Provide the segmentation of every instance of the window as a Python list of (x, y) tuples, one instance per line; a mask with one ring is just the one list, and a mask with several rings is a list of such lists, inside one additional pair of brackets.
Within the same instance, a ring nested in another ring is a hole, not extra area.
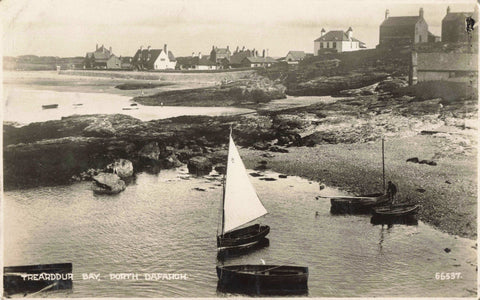
[(320, 43), (320, 48), (322, 49), (324, 45), (322, 44), (324, 43)]
[(333, 42), (333, 44), (332, 48), (336, 48), (336, 42)]
[(165, 61), (165, 58), (162, 58), (159, 60), (164, 61)]
[(422, 41), (422, 37), (423, 36), (419, 35), (419, 40), (420, 44)]

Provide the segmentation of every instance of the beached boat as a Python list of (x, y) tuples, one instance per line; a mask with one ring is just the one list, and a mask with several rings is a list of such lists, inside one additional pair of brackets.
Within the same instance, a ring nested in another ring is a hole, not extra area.
[(73, 276), (71, 263), (60, 263), (58, 264), (26, 265), (22, 266), (10, 266), (4, 267), (3, 281), (4, 287), (4, 291), (6, 295), (34, 293), (39, 291), (72, 289), (72, 284)]
[(47, 105), (42, 105), (42, 109), (51, 109), (58, 108), (58, 104), (45, 104)]
[(253, 221), (266, 214), (267, 211), (261, 202), (253, 186), (250, 181), (244, 165), (239, 154), (232, 137), (230, 133), (229, 142), (229, 147), (226, 174), (223, 187), (221, 230), (217, 237), (217, 246), (219, 248), (240, 246), (260, 241), (269, 233), (271, 227), (264, 225), (256, 224), (241, 228), (238, 228)]
[(229, 266), (217, 266), (216, 268), (218, 279), (218, 290), (226, 292), (241, 293), (263, 295), (278, 295), (305, 294), (308, 290), (308, 267), (281, 265), (231, 265)]
[(420, 208), (420, 205), (416, 204), (397, 204), (395, 205), (389, 206), (385, 206), (377, 207), (373, 209), (373, 216), (387, 218), (399, 217), (403, 217), (416, 214)]
[(123, 107), (122, 110), (137, 110), (140, 108), (137, 106), (131, 106), (127, 107)]
[(331, 207), (330, 212), (333, 214), (355, 214), (370, 213), (372, 212), (372, 208), (383, 205), (388, 204), (390, 201), (387, 195), (382, 193), (377, 193), (375, 194), (371, 194), (359, 196), (346, 196), (330, 197)]

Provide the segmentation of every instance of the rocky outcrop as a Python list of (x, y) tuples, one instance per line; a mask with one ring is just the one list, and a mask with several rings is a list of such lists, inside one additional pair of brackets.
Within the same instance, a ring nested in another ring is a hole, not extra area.
[(83, 132), (85, 136), (99, 137), (103, 137), (114, 136), (116, 132), (112, 124), (109, 120), (105, 118), (105, 119), (96, 120), (90, 125), (83, 129)]
[(160, 150), (159, 146), (157, 142), (151, 142), (147, 144), (139, 151), (138, 155), (141, 158), (157, 161), (155, 160), (158, 160), (160, 156)]
[(122, 179), (127, 178), (133, 176), (134, 172), (133, 164), (131, 161), (124, 159), (116, 159), (114, 163), (107, 165), (106, 169), (117, 175)]
[(205, 175), (210, 173), (212, 169), (212, 162), (206, 157), (201, 156), (198, 156), (191, 158), (188, 162), (187, 166), (189, 171), (189, 173), (194, 174), (198, 176)]
[(117, 194), (125, 190), (126, 186), (125, 182), (117, 175), (112, 173), (100, 173), (93, 177), (94, 184), (92, 188), (95, 193), (100, 194)]

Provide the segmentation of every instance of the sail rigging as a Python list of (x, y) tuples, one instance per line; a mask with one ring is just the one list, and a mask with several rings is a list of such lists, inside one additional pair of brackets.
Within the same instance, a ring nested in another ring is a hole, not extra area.
[(223, 219), (222, 234), (233, 230), (266, 214), (267, 211), (261, 202), (249, 178), (243, 162), (235, 145), (231, 135), (229, 136), (229, 146), (226, 179), (224, 191), (223, 208)]

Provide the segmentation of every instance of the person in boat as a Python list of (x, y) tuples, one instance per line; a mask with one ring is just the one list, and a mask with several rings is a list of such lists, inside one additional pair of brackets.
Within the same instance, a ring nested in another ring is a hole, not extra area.
[(395, 196), (397, 192), (398, 191), (396, 186), (393, 182), (389, 181), (388, 180), (387, 191), (387, 195), (392, 205), (395, 201)]

